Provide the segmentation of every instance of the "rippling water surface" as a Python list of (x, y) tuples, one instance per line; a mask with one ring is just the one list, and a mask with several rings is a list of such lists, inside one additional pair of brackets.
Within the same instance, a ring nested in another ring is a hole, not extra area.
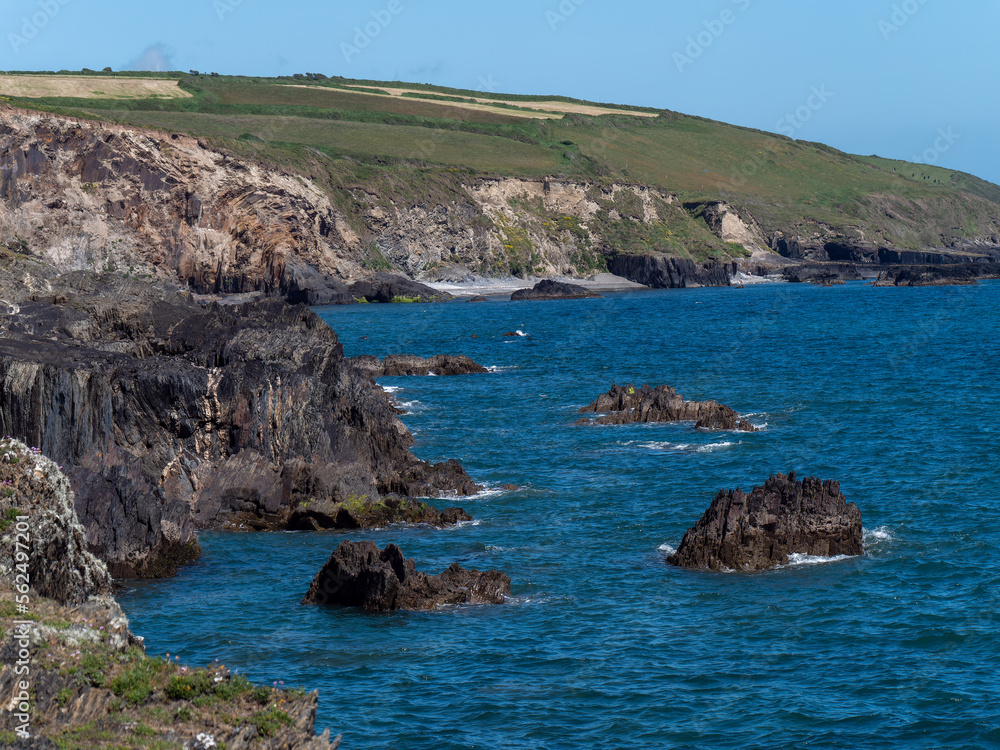
[[(454, 530), (394, 527), (365, 533), (201, 534), (204, 557), (174, 579), (133, 585), (121, 600), (151, 654), (170, 652), (195, 665), (218, 659), (257, 680), (321, 690), (318, 727), (344, 733), (344, 748), (1000, 747), (1000, 504), (997, 500), (1000, 283), (967, 288), (875, 289), (861, 283), (825, 289), (793, 285), (633, 293), (569, 302), (359, 306), (320, 309), (349, 354), (465, 354), (499, 371), (486, 376), (384, 379), (410, 411), (405, 418), (422, 459), (459, 458), (475, 480), (491, 489), (512, 482), (518, 491), (492, 490), (461, 503), (477, 520)], [(808, 560), (763, 574), (701, 574), (669, 568), (663, 559), (721, 489), (758, 485), (775, 471), (840, 479), (842, 490), (863, 511), (866, 555), (817, 565)], [(376, 615), (299, 605), (315, 573), (343, 538), (396, 542), (425, 570), (436, 574), (455, 560), (467, 567), (504, 569), (513, 579), (514, 600), (504, 606)], [(718, 399), (767, 427), (759, 434), (698, 432), (689, 425), (580, 427), (577, 410), (615, 383), (673, 384), (688, 399)]]

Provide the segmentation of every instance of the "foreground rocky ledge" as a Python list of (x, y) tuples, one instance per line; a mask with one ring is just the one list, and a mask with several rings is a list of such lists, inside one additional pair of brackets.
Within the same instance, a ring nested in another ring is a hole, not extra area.
[(686, 532), (676, 552), (667, 558), (667, 562), (680, 567), (716, 570), (765, 570), (788, 562), (788, 555), (799, 554), (825, 557), (863, 554), (863, 531), (860, 511), (854, 503), (848, 504), (836, 481), (807, 478), (799, 483), (793, 471), (787, 476), (780, 474), (771, 476), (762, 487), (754, 487), (749, 496), (738, 489), (720, 492), (697, 524)]
[(510, 592), (510, 579), (500, 571), (467, 570), (456, 564), (451, 565), (443, 574), (433, 576), (416, 571), (413, 559), (406, 559), (398, 546), (389, 543), (383, 551), (372, 541), (357, 542), (343, 541), (314, 579), (303, 603), (359, 607), (369, 611), (410, 610), (431, 610), (441, 605), (470, 604), (501, 604)]
[[(23, 260), (10, 263), (0, 277), (0, 295), (14, 313), (0, 318), (0, 378), (6, 390), (0, 404), (0, 433), (27, 439), (67, 469), (90, 549), (107, 562), (114, 577), (156, 577), (173, 574), (178, 564), (199, 555), (195, 527), (285, 528), (295, 509), (311, 504), (315, 513), (362, 498), (470, 495), (479, 490), (456, 461), (431, 466), (409, 452), (413, 439), (384, 392), (346, 360), (336, 334), (310, 309), (266, 299), (237, 305), (201, 305), (173, 286), (78, 272), (57, 277), (43, 266)], [(408, 510), (394, 520), (407, 520)]]
[(687, 401), (671, 387), (665, 385), (654, 388), (646, 384), (637, 390), (633, 385), (622, 386), (614, 385), (609, 392), (600, 396), (588, 406), (581, 409), (579, 413), (607, 413), (594, 420), (581, 420), (581, 423), (618, 424), (694, 421), (697, 428), (715, 430), (735, 430), (749, 432), (760, 431), (756, 427), (730, 408), (714, 401), (692, 402)]
[(84, 530), (77, 516), (68, 479), (52, 461), (17, 440), (0, 440), (0, 650), (0, 702), (4, 707), (0, 721), (0, 744), (4, 747), (87, 750), (97, 747), (213, 748), (223, 744), (229, 750), (332, 750), (340, 740), (330, 742), (329, 731), (317, 738), (314, 731), (318, 693), (256, 687), (221, 664), (200, 670), (146, 655), (141, 640), (130, 631), (128, 620), (111, 594), (111, 578), (106, 565), (87, 550)]

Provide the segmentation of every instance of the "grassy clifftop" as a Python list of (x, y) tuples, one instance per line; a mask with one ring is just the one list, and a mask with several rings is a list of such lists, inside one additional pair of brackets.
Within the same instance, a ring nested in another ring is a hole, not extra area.
[[(263, 163), (307, 175), (326, 188), (335, 202), (347, 212), (352, 208), (342, 189), (359, 189), (410, 205), (431, 204), (474, 179), (486, 177), (556, 178), (589, 182), (642, 184), (677, 195), (683, 205), (694, 206), (724, 200), (760, 226), (766, 236), (779, 231), (787, 235), (837, 234), (894, 247), (919, 249), (966, 240), (996, 240), (1000, 210), (1000, 187), (961, 172), (872, 157), (853, 156), (826, 146), (667, 111), (579, 101), (560, 96), (520, 96), (467, 91), (427, 85), (307, 77), (270, 79), (163, 73), (191, 96), (180, 98), (99, 98), (61, 97), (9, 98), (11, 104), (83, 117), (190, 134)], [(636, 237), (621, 237), (622, 249), (637, 245)]]

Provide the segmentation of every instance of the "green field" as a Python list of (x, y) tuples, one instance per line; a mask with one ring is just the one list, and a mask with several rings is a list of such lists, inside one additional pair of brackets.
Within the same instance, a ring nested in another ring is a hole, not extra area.
[[(642, 183), (676, 193), (689, 205), (722, 198), (751, 214), (765, 229), (789, 230), (821, 224), (844, 232), (862, 226), (867, 235), (901, 247), (921, 247), (939, 242), (944, 235), (972, 237), (998, 213), (1000, 187), (956, 171), (873, 157), (852, 156), (826, 146), (666, 111), (655, 117), (568, 114), (546, 121), (524, 117), (514, 105), (482, 111), (455, 105), (472, 97), (527, 102), (551, 101), (626, 109), (621, 105), (600, 105), (559, 97), (532, 97), (464, 91), (434, 86), (339, 79), (273, 79), (173, 74), (188, 99), (11, 99), (13, 105), (183, 133), (210, 139), (213, 145), (308, 174), (330, 190), (371, 180), (390, 192), (401, 180), (380, 171), (405, 171), (403, 195), (418, 200), (424, 184), (428, 197), (439, 192), (442, 173), (461, 171), (520, 177), (550, 176), (589, 181)], [(392, 88), (414, 89), (418, 95), (376, 95)], [(331, 195), (341, 205), (346, 199)]]

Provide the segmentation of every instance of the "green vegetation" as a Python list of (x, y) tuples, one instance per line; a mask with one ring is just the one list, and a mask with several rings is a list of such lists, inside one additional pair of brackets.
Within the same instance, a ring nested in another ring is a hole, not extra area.
[(268, 738), (273, 737), (283, 726), (290, 726), (294, 723), (288, 713), (274, 706), (258, 712), (252, 717), (251, 722), (258, 730), (263, 737)]

